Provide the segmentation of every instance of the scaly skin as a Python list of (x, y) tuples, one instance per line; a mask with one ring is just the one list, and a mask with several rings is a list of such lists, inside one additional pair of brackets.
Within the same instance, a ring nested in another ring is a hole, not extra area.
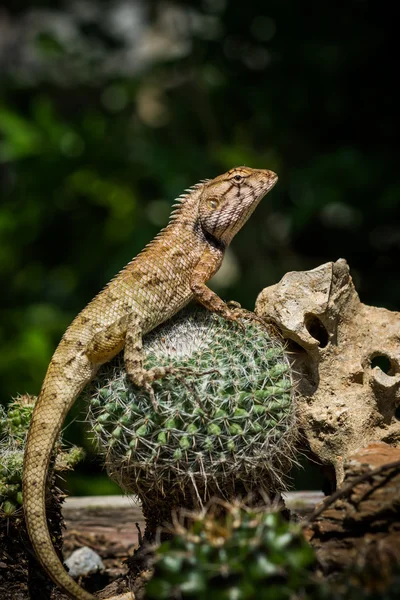
[(151, 385), (154, 380), (165, 376), (172, 369), (164, 368), (142, 369), (142, 336), (171, 317), (194, 298), (211, 310), (230, 320), (237, 320), (240, 310), (228, 306), (205, 285), (220, 267), (226, 247), (247, 220), (263, 197), (276, 184), (277, 176), (271, 171), (238, 167), (212, 180), (200, 182), (181, 196), (166, 228), (99, 293), (75, 319), (65, 333), (51, 360), (33, 415), (25, 452), (23, 487), (25, 517), (29, 535), (38, 558), (54, 582), (74, 599), (81, 600), (93, 600), (94, 596), (83, 590), (66, 572), (53, 547), (47, 525), (45, 509), (46, 477), (52, 450), (68, 411), (84, 387), (95, 375), (100, 365), (110, 360), (123, 349), (126, 369), (133, 383), (153, 393)]

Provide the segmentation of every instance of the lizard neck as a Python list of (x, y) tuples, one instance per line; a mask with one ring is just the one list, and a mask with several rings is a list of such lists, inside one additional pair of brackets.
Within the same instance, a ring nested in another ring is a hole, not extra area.
[(200, 221), (197, 217), (193, 227), (194, 234), (206, 244), (215, 249), (223, 253), (226, 251), (227, 244), (222, 241), (218, 239), (210, 233), (205, 230), (201, 225)]
[(223, 254), (225, 252), (227, 244), (217, 238), (202, 227), (199, 216), (199, 205), (205, 182), (200, 182), (191, 188), (184, 194), (178, 198), (178, 204), (174, 205), (175, 209), (171, 216), (169, 224), (166, 229), (177, 227), (186, 232), (183, 235), (195, 236), (200, 244), (207, 246), (219, 251)]

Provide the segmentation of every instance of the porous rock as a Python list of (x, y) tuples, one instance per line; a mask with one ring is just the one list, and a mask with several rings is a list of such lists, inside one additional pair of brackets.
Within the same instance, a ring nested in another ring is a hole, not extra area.
[(275, 324), (287, 340), (297, 378), (299, 419), (310, 449), (321, 462), (334, 468), (337, 483), (342, 482), (344, 474), (343, 465), (349, 456), (372, 441), (381, 441), (396, 446), (400, 445), (400, 313), (366, 305), (361, 302), (353, 283), (348, 264), (344, 259), (322, 265), (310, 271), (287, 273), (280, 282), (263, 290), (258, 297), (255, 310), (258, 315)]

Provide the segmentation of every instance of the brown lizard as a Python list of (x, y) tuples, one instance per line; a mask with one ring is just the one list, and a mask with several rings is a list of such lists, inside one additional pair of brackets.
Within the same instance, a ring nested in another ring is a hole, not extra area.
[(222, 262), (225, 250), (264, 196), (276, 184), (277, 176), (273, 171), (238, 167), (211, 180), (204, 180), (186, 191), (175, 205), (169, 223), (144, 250), (125, 267), (86, 307), (75, 319), (65, 333), (51, 360), (34, 410), (25, 452), (23, 487), (25, 517), (29, 535), (38, 558), (53, 581), (73, 598), (80, 600), (93, 600), (94, 596), (84, 590), (66, 572), (53, 547), (46, 520), (45, 501), (47, 472), (54, 444), (60, 432), (65, 416), (82, 390), (95, 375), (100, 365), (110, 360), (123, 349), (126, 370), (132, 382), (152, 393), (152, 382), (172, 372), (168, 367), (143, 369), (142, 336), (171, 317), (193, 299), (227, 319), (235, 321), (240, 317), (240, 309), (231, 308), (206, 286), (206, 282), (216, 273)]

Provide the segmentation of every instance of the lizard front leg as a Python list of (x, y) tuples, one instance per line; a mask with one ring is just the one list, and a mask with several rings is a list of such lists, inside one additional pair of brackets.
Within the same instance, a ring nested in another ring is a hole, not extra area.
[(237, 310), (239, 309), (232, 309), (214, 292), (201, 280), (201, 276), (197, 277), (194, 277), (191, 283), (191, 289), (196, 300), (200, 302), (203, 306), (209, 310), (218, 314), (224, 318), (231, 321), (237, 321), (239, 317)]
[(198, 301), (209, 310), (218, 314), (227, 320), (235, 322), (243, 329), (245, 328), (239, 319), (255, 320), (262, 323), (265, 327), (265, 323), (256, 315), (250, 311), (241, 308), (240, 304), (234, 301), (225, 302), (205, 284), (216, 272), (222, 259), (220, 252), (216, 249), (209, 249), (203, 256), (193, 273), (190, 286), (196, 300)]
[(235, 308), (231, 308), (214, 292), (205, 284), (217, 271), (222, 261), (223, 253), (219, 249), (209, 248), (203, 255), (193, 272), (190, 283), (190, 287), (195, 299), (209, 310), (218, 314), (224, 318), (231, 321), (237, 322), (240, 316), (240, 309)]

